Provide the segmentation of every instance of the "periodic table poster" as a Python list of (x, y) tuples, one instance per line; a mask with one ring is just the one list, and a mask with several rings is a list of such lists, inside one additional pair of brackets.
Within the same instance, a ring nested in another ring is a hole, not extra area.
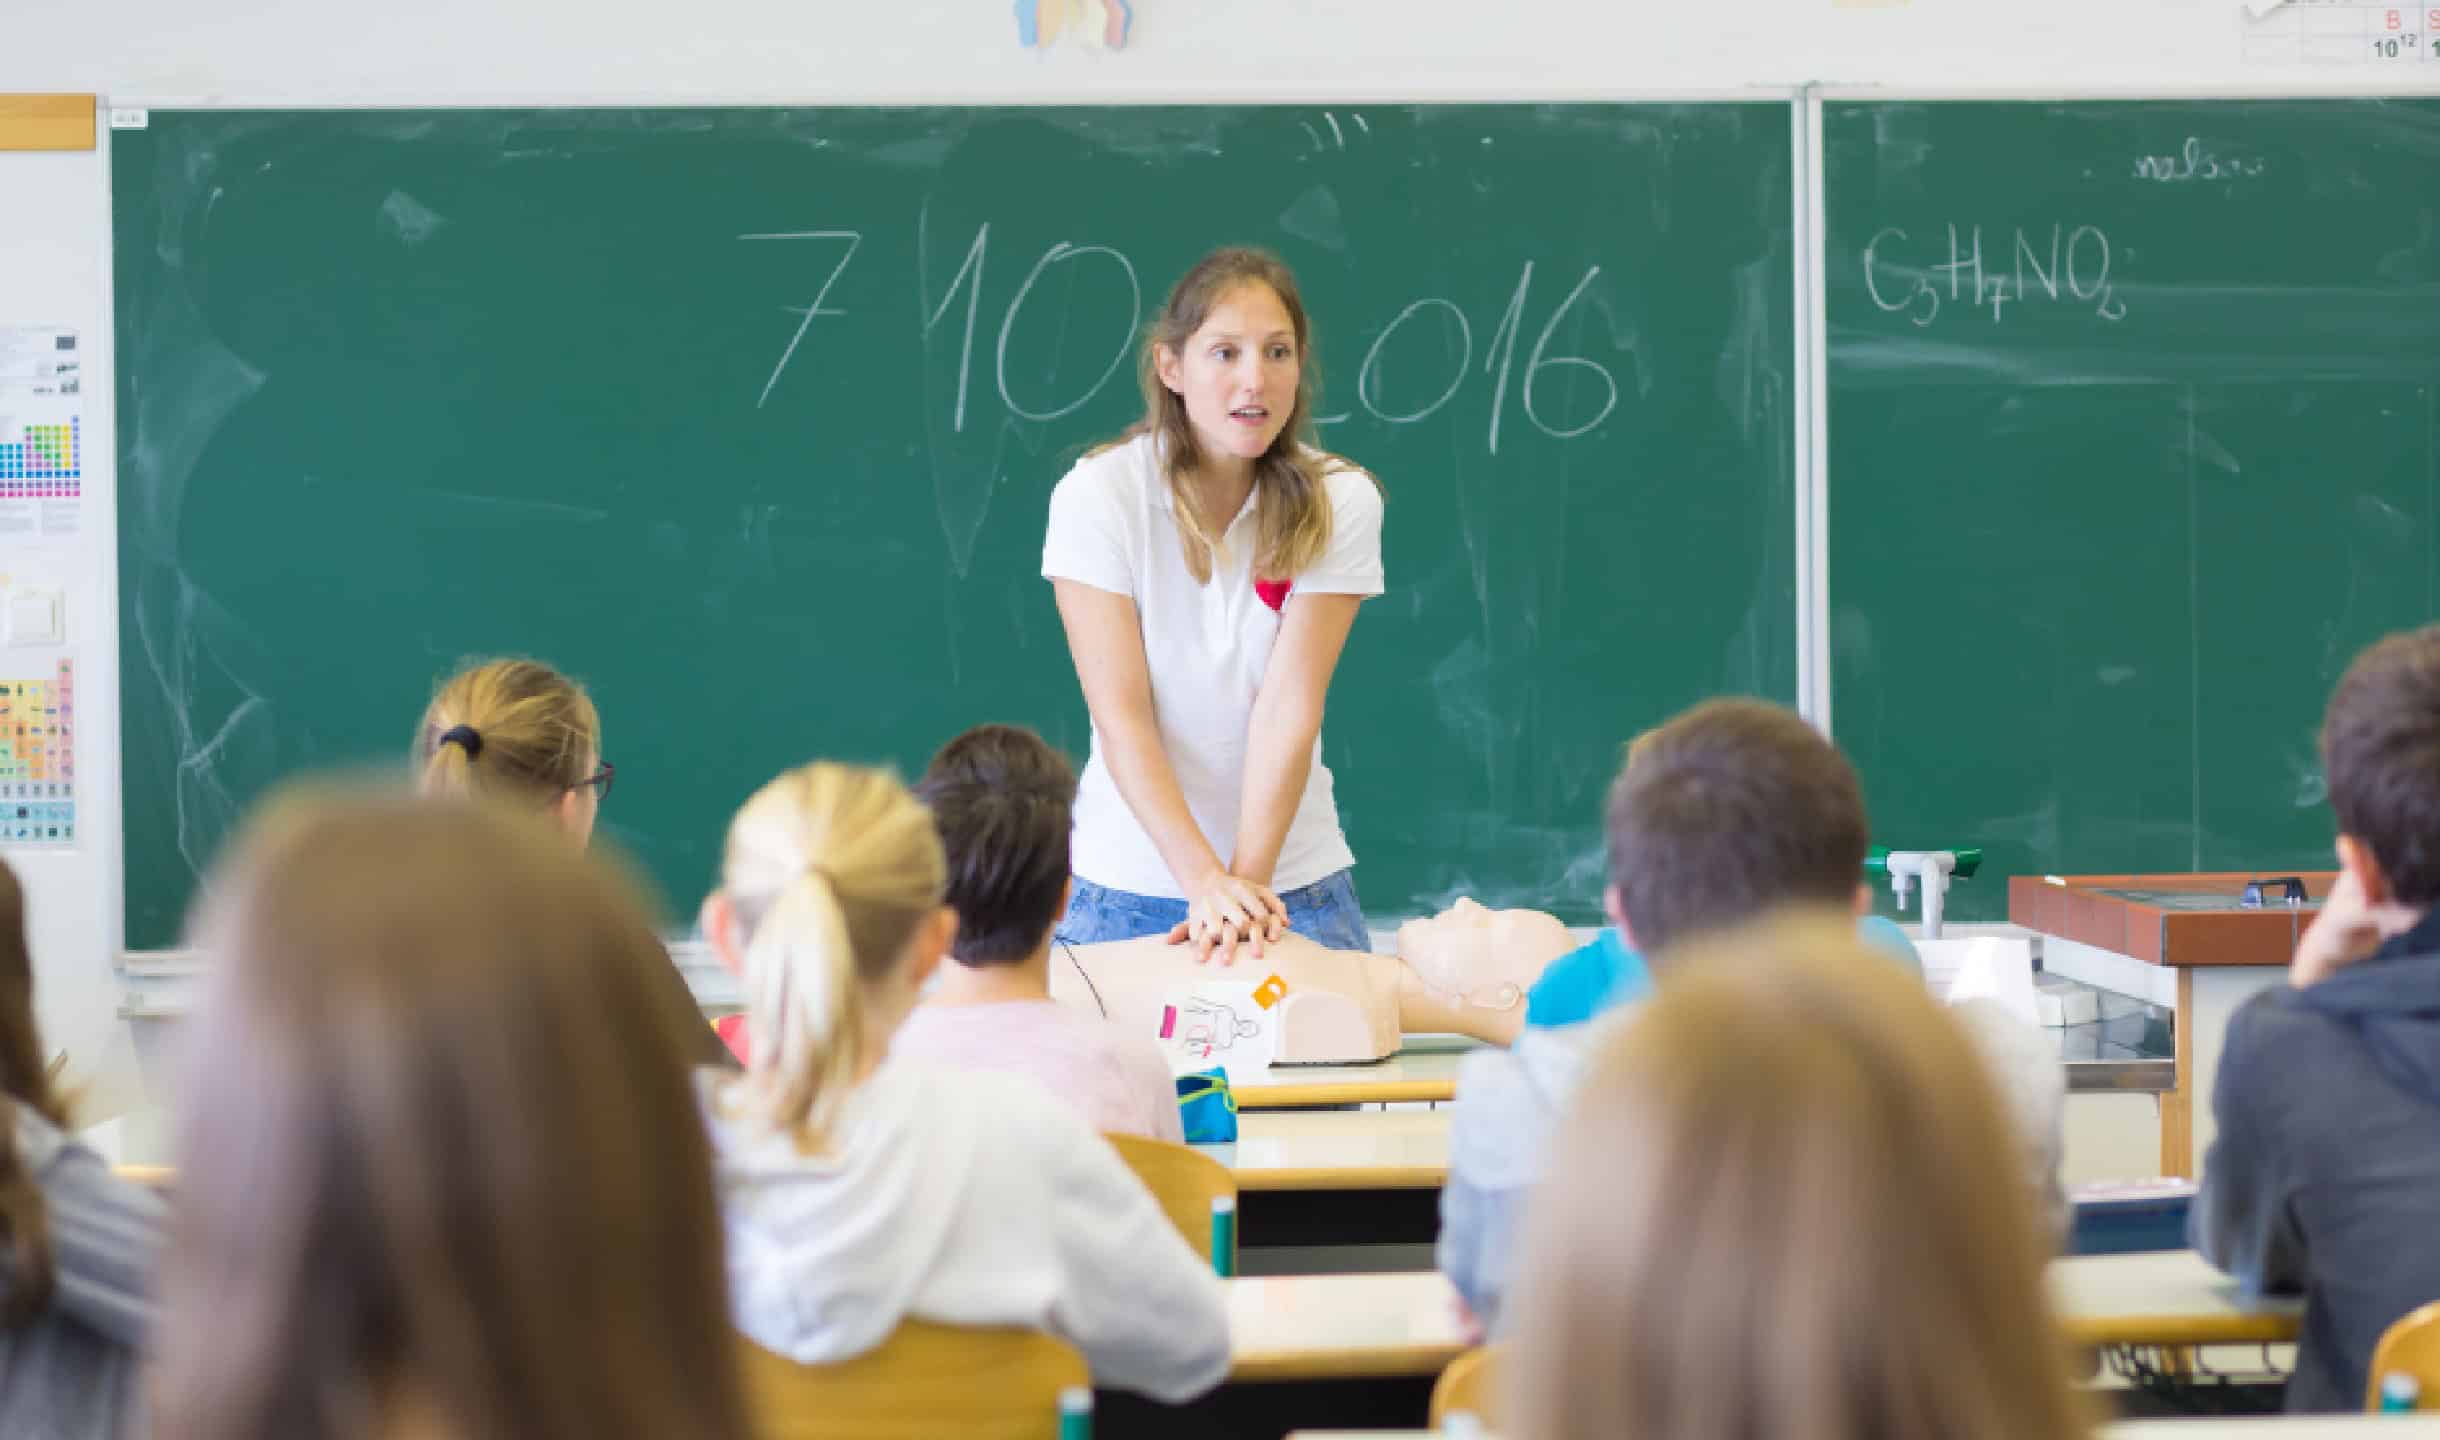
[(0, 540), (65, 537), (81, 527), (83, 464), (83, 374), (77, 334), (54, 326), (0, 327)]
[(2250, 0), (2240, 18), (2247, 62), (2261, 64), (2372, 65), (2408, 69), (2421, 76), (2440, 76), (2440, 0), (2403, 3), (2392, 0)]
[(77, 822), (73, 733), (75, 720), (74, 661), (62, 658), (51, 673), (30, 677), (0, 672), (0, 848), (67, 847), (75, 844)]

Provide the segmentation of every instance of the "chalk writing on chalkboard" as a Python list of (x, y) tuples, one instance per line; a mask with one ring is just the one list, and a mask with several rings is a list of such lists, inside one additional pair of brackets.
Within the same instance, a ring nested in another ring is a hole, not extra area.
[[(1110, 246), (1058, 241), (1036, 257), (1002, 313), (992, 354), (993, 381), (1001, 405), (1015, 418), (1037, 422), (1056, 421), (1083, 408), (1109, 384), (1133, 354), (1146, 300), (1137, 266), (1122, 252)], [(1518, 344), (1532, 318), (1536, 261), (1526, 260), (1483, 349), (1482, 375), (1489, 377), (1493, 393), (1485, 439), (1488, 454), (1499, 451), (1512, 386), (1526, 423), (1552, 439), (1571, 440), (1597, 428), (1620, 403), (1621, 389), (1612, 370), (1593, 358), (1558, 352), (1554, 344), (1563, 321), (1578, 308), (1603, 267), (1590, 264), (1542, 320), (1519, 373)], [(1123, 290), (1122, 323), (1113, 327), (1108, 361), (1090, 384), (1070, 396), (1019, 399), (1010, 385), (1010, 343), (1035, 286), (1055, 267), (1096, 260), (1105, 283)], [(1403, 426), (1427, 420), (1457, 397), (1474, 373), (1476, 327), (1456, 301), (1425, 295), (1408, 303), (1376, 332), (1358, 370), (1356, 393), (1366, 412), (1384, 423)], [(757, 409), (767, 404), (819, 319), (848, 313), (830, 298), (850, 269), (865, 236), (855, 229), (819, 229), (742, 233), (743, 242), (794, 241), (820, 244), (822, 259), (807, 269), (811, 303), (783, 307), (797, 319), (757, 399)], [(928, 342), (965, 292), (951, 428), (966, 430), (982, 291), (989, 259), (990, 223), (980, 225), (940, 298), (917, 296), (921, 333)], [(1404, 330), (1427, 326), (1435, 316), (1447, 377), (1404, 398), (1387, 393), (1384, 360)], [(1556, 413), (1540, 387), (1559, 374), (1598, 385), (1597, 397), (1578, 384), (1566, 385), (1567, 413)], [(918, 252), (928, 250), (928, 224), (918, 216)], [(2106, 286), (2108, 241), (2101, 239), (2100, 274)], [(1317, 417), (1323, 425), (1347, 420), (1350, 413)], [(1977, 304), (1986, 282), (1976, 279)]]
[(2177, 154), (2139, 156), (2134, 163), (2135, 178), (2168, 183), (2233, 180), (2258, 177), (2266, 173), (2267, 163), (2258, 157), (2216, 154), (2198, 137), (2188, 136)]
[(1966, 305), (1987, 309), (1991, 322), (2001, 322), (2011, 304), (2082, 304), (2105, 322), (2124, 320), (2127, 309), (2111, 284), (2112, 251), (2108, 235), (2099, 226), (2052, 224), (2047, 234), (2014, 226), (2012, 251), (1986, 256), (1983, 227), (1977, 224), (1962, 229), (1953, 222), (1946, 224), (1946, 260), (1916, 260), (1926, 254), (1906, 228), (1887, 226), (1877, 231), (1862, 252), (1863, 279), (1872, 303), (1884, 313), (1904, 313), (1918, 328), (1932, 325), (1948, 306)]

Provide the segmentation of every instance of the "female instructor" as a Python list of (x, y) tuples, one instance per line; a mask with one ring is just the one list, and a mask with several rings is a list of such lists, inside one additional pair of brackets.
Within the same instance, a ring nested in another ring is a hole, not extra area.
[(1369, 949), (1328, 771), (1318, 760), (1325, 694), (1361, 600), (1383, 592), (1381, 491), (1367, 473), (1309, 445), (1312, 377), (1309, 322), (1289, 268), (1268, 252), (1230, 247), (1207, 255), (1178, 282), (1146, 338), (1139, 366), (1147, 408), (1142, 422), (1081, 460), (1053, 491), (1044, 556), (1092, 723), (1091, 752), (1075, 804), (1072, 900), (1057, 933), (1071, 944), (1162, 934), (1226, 962), (1291, 929), (1333, 949)]

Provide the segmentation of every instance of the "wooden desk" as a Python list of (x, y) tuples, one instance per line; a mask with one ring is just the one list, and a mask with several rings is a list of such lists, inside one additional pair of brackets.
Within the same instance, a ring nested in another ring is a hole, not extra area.
[(175, 1171), (171, 1166), (154, 1164), (123, 1164), (113, 1167), (115, 1177), (128, 1183), (159, 1191), (166, 1191), (174, 1187)]
[(1448, 1172), (1451, 1116), (1447, 1110), (1357, 1111), (1291, 1110), (1241, 1114), (1237, 1142), (1195, 1146), (1235, 1172), (1240, 1191), (1354, 1191), (1440, 1189)]
[(2302, 1301), (2290, 1299), (2247, 1302), (2234, 1283), (2192, 1251), (2068, 1258), (2053, 1262), (2049, 1268), (2051, 1294), (2066, 1333), (2084, 1346), (2133, 1345), (2167, 1346), (2269, 1343), (2294, 1340), (2300, 1329)]
[[(1453, 1288), (1436, 1272), (1243, 1278), (1227, 1282), (1234, 1357), (1232, 1381), (1434, 1375), (1464, 1348)], [(2300, 1302), (2244, 1303), (2232, 1283), (2191, 1251), (2066, 1259), (2050, 1265), (2050, 1289), (2066, 1334), (2080, 1345), (2194, 1345), (2270, 1343), (2295, 1339), (2300, 1325)]]
[(2234, 902), (2245, 884), (2265, 874), (2241, 872), (2057, 877), (2015, 876), (2009, 882), (2010, 921), (2043, 936), (2044, 970), (2172, 1008), (2176, 1085), (2160, 1097), (2160, 1174), (2195, 1178), (2214, 1130), (2211, 1101), (2226, 1026), (2237, 1005), (2264, 988), (2281, 982), (2298, 938), (2334, 879), (2334, 872), (2301, 873), (2311, 900), (2303, 907), (2238, 908)]
[(1234, 1087), (1240, 1109), (1271, 1109), (1390, 1102), (1446, 1102), (1454, 1098), (1457, 1061), (1480, 1042), (1454, 1036), (1409, 1036), (1401, 1052), (1372, 1064), (1337, 1066), (1273, 1066), (1260, 1082)]
[(1196, 1146), (1233, 1170), (1240, 1189), (1239, 1236), (1243, 1274), (1254, 1275), (1315, 1269), (1407, 1270), (1432, 1263), (1429, 1248), (1438, 1236), (1440, 1193), (1448, 1172), (1451, 1113), (1448, 1109), (1303, 1110), (1243, 1111), (1237, 1143)]
[(2214, 1417), (2162, 1419), (2115, 1423), (2103, 1429), (2104, 1440), (2372, 1440), (2376, 1437), (2399, 1437), (2403, 1440), (2440, 1440), (2440, 1413), (2394, 1416), (2353, 1413), (2333, 1415)]
[(1458, 1327), (1457, 1296), (1448, 1281), (1437, 1272), (1237, 1278), (1226, 1282), (1233, 1353), (1229, 1381), (1240, 1382), (1437, 1375), (1467, 1344)]
[[(2101, 1428), (2102, 1440), (2374, 1440), (2378, 1437), (2398, 1437), (2402, 1440), (2440, 1440), (2440, 1413), (2395, 1417), (2360, 1414), (2312, 1416), (2254, 1416), (2165, 1419), (2115, 1423)], [(1421, 1430), (1302, 1430), (1291, 1432), (1286, 1440), (1444, 1440), (1442, 1432)]]

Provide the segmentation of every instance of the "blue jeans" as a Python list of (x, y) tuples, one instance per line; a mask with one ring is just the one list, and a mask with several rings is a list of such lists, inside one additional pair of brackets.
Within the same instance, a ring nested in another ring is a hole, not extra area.
[[(1188, 916), (1188, 901), (1147, 896), (1105, 887), (1075, 876), (1072, 899), (1054, 934), (1064, 944), (1087, 944), (1165, 934)], [(1290, 929), (1327, 948), (1360, 951), (1370, 950), (1369, 935), (1349, 870), (1342, 870), (1308, 886), (1279, 894), (1288, 914)]]

